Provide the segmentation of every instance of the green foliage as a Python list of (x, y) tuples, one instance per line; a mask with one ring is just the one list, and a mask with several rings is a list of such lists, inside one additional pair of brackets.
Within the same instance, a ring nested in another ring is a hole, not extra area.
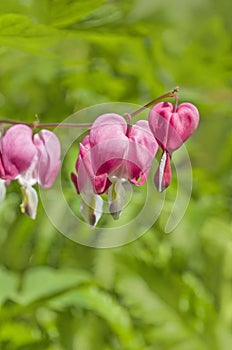
[[(180, 86), (180, 101), (189, 101), (197, 105), (201, 114), (201, 123), (198, 131), (186, 144), (192, 162), (193, 174), (193, 188), (191, 201), (183, 220), (170, 235), (163, 232), (175, 197), (176, 176), (167, 192), (165, 205), (160, 217), (144, 236), (123, 247), (105, 250), (99, 250), (79, 245), (62, 236), (50, 222), (40, 203), (37, 221), (33, 221), (19, 214), (20, 194), (17, 186), (10, 184), (6, 198), (0, 207), (0, 350), (29, 350), (33, 349), (60, 350), (109, 350), (113, 349), (148, 350), (229, 350), (232, 342), (232, 231), (231, 227), (232, 197), (231, 152), (232, 148), (231, 63), (232, 45), (231, 3), (226, 0), (167, 1), (139, 0), (113, 1), (101, 0), (2, 0), (0, 4), (0, 94), (1, 117), (31, 121), (38, 115), (42, 122), (59, 122), (78, 110), (103, 102), (129, 102), (143, 104), (177, 85)], [(71, 202), (73, 210), (78, 210), (79, 202), (70, 181), (69, 172), (73, 170), (77, 148), (65, 158), (65, 167), (62, 171), (65, 197)], [(130, 203), (122, 220), (136, 216), (144, 197), (143, 188), (136, 190), (134, 203)], [(145, 214), (151, 216), (159, 197), (152, 198), (150, 210)], [(86, 235), (85, 228), (80, 224), (75, 230), (75, 234)], [(55, 202), (52, 209), (59, 212), (62, 221), (62, 208)], [(103, 221), (110, 228), (115, 224), (106, 216)]]

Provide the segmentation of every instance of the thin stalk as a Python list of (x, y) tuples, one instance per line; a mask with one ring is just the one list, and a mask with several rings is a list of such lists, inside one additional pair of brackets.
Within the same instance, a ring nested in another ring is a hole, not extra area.
[[(5, 119), (0, 119), (0, 125), (8, 124), (13, 125), (21, 124), (26, 125), (34, 129), (41, 128), (53, 128), (57, 127), (72, 128), (81, 128), (90, 129), (92, 124), (93, 123), (40, 123), (39, 121), (31, 122), (26, 122), (17, 120)], [(178, 98), (176, 94), (175, 93), (179, 91), (179, 87), (177, 86), (172, 90), (149, 102), (142, 107), (135, 111), (130, 114), (126, 113), (125, 116), (129, 119), (137, 115), (147, 108), (166, 98), (173, 97), (177, 98), (176, 99), (176, 103), (177, 105)]]
[(131, 117), (133, 117), (140, 113), (147, 108), (166, 98), (173, 97), (177, 98), (176, 94), (175, 93), (179, 91), (179, 87), (177, 86), (172, 90), (168, 92), (153, 100), (146, 104), (142, 107), (135, 111), (130, 114)]
[(90, 123), (49, 123), (31, 122), (26, 122), (17, 120), (5, 119), (0, 119), (0, 124), (9, 124), (14, 125), (21, 124), (26, 125), (32, 128), (54, 128), (59, 126), (60, 127), (65, 127), (70, 128), (68, 127), (85, 128), (90, 128), (92, 124)]

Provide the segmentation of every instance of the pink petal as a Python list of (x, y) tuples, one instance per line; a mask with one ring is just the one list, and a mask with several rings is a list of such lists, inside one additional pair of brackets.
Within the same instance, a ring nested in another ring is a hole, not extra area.
[[(106, 173), (112, 176), (118, 176), (122, 169), (120, 169), (122, 163), (124, 159), (126, 159), (128, 153), (129, 141), (127, 137), (117, 140), (119, 139), (111, 139), (103, 141), (95, 146), (91, 148), (91, 159), (93, 170), (96, 175), (100, 175), (101, 174)], [(123, 177), (123, 174), (120, 175)]]
[[(171, 130), (169, 138), (170, 138), (169, 145), (169, 149), (175, 149), (180, 147), (182, 143), (186, 141), (192, 134), (196, 129), (198, 127), (199, 119), (199, 113), (196, 107), (190, 103), (181, 103), (177, 109), (176, 113), (173, 113), (171, 120), (171, 124), (173, 127)], [(177, 133), (178, 137), (176, 135)]]
[(149, 126), (152, 132), (158, 143), (162, 149), (167, 149), (168, 143), (168, 133), (170, 121), (173, 111), (173, 106), (171, 103), (167, 102), (160, 102), (153, 107), (150, 112), (148, 122), (149, 122)]
[(94, 173), (99, 175), (106, 173), (113, 175), (117, 174), (123, 159), (124, 159), (128, 149), (128, 139), (126, 135), (127, 129), (127, 125), (123, 117), (117, 114), (109, 113), (99, 116), (95, 121), (92, 126), (90, 131), (90, 135), (89, 139), (91, 147), (91, 155), (92, 165)]
[(60, 168), (61, 163), (60, 158), (61, 150), (60, 143), (57, 137), (53, 132), (46, 130), (41, 130), (39, 134), (34, 135), (34, 144), (36, 145), (38, 152), (38, 162), (36, 172), (37, 172), (38, 184), (43, 187), (47, 188), (51, 187), (53, 183)]
[(77, 176), (75, 173), (71, 173), (71, 179), (76, 189), (78, 195), (79, 193), (80, 195), (80, 190), (78, 185)]
[(32, 138), (32, 130), (26, 125), (19, 124), (11, 127), (7, 130), (1, 141), (1, 171), (1, 175), (4, 171), (4, 178), (11, 180), (28, 169), (36, 153), (36, 149), (33, 143)]
[[(129, 140), (129, 149), (127, 157), (127, 164), (129, 175), (130, 180), (137, 185), (142, 185), (146, 180), (146, 176), (148, 175), (151, 164), (154, 157), (158, 149), (158, 145), (149, 128), (148, 122), (144, 120), (140, 120), (134, 125), (128, 128), (128, 133), (127, 133)], [(140, 179), (140, 181), (137, 180)]]
[(104, 141), (106, 141), (112, 139), (124, 139), (127, 137), (125, 136), (127, 129), (127, 125), (123, 117), (117, 114), (111, 113), (107, 113), (109, 114), (104, 114), (100, 116), (96, 119), (92, 125), (90, 132), (90, 136), (89, 138), (91, 146), (93, 146)]
[(104, 173), (97, 176), (93, 170), (92, 161), (92, 150), (89, 143), (89, 136), (86, 136), (80, 145), (80, 150), (78, 158), (76, 163), (76, 167), (77, 175), (73, 174), (71, 176), (73, 182), (76, 187), (78, 193), (83, 193), (87, 191), (93, 192), (99, 194), (105, 192), (110, 184), (107, 179), (108, 175)]
[(91, 147), (89, 141), (89, 135), (87, 135), (87, 137), (86, 135), (80, 144), (79, 154), (76, 162), (76, 170), (78, 173), (78, 171), (80, 164), (80, 163), (85, 156), (88, 152)]
[[(93, 172), (91, 168), (91, 164), (89, 162), (89, 157), (84, 157), (80, 163), (76, 179), (76, 187), (78, 192), (81, 193), (90, 192), (98, 194), (104, 193), (108, 187), (109, 186), (108, 181), (108, 176), (106, 173), (96, 176)], [(75, 182), (75, 178), (73, 177), (73, 178)]]
[(5, 171), (2, 161), (2, 156), (0, 152), (0, 178), (5, 178), (5, 174), (6, 176)]
[(171, 103), (167, 102), (161, 102), (154, 106), (150, 112), (149, 117), (149, 125), (151, 129), (153, 134), (157, 140), (162, 149), (166, 149), (170, 152), (174, 151), (182, 145), (191, 135), (196, 129), (198, 125), (199, 121), (199, 113), (196, 107), (190, 103), (181, 103), (174, 113), (174, 107)]
[(154, 157), (157, 151), (158, 147), (157, 141), (155, 140), (153, 135), (146, 120), (139, 120), (136, 124), (128, 128), (128, 130), (127, 135), (129, 139), (134, 141), (134, 142), (138, 143), (146, 148), (150, 154)]
[(140, 175), (140, 177), (134, 177), (130, 179), (130, 182), (137, 186), (141, 186), (147, 181), (147, 177), (150, 171), (150, 168), (147, 169), (147, 170)]

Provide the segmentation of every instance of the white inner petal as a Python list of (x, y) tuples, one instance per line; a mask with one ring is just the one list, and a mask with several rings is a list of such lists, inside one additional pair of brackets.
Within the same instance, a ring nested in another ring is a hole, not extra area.
[(0, 203), (5, 199), (6, 191), (6, 189), (5, 180), (1, 179), (0, 180)]
[(162, 192), (162, 184), (164, 173), (165, 166), (167, 157), (167, 154), (165, 150), (163, 154), (164, 155), (162, 155), (159, 167), (159, 183), (158, 188), (159, 186), (158, 191), (161, 192)]

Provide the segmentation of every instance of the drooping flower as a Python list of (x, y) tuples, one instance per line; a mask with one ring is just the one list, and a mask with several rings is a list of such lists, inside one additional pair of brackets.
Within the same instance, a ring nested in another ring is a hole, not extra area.
[(33, 141), (37, 149), (38, 155), (38, 160), (37, 165), (33, 174), (36, 179), (36, 181), (40, 187), (46, 188), (50, 188), (52, 186), (58, 172), (60, 168), (61, 163), (60, 158), (61, 150), (60, 143), (57, 137), (53, 132), (46, 130), (41, 130), (39, 133), (34, 135)]
[(37, 153), (36, 147), (33, 142), (32, 131), (29, 127), (25, 125), (19, 124), (20, 125), (15, 125), (9, 128), (4, 135), (1, 140), (0, 168), (0, 177), (8, 183), (16, 178), (20, 174), (24, 173), (30, 166)]
[(20, 207), (22, 212), (35, 219), (37, 209), (38, 199), (36, 191), (31, 187), (36, 184), (42, 187), (47, 188), (51, 187), (60, 168), (60, 142), (54, 133), (46, 130), (42, 130), (37, 134), (33, 135), (32, 131), (27, 125), (18, 124), (9, 128), (1, 139), (0, 162), (0, 178), (8, 184), (13, 180), (18, 180), (22, 188), (23, 201)]
[(90, 130), (90, 134), (86, 136), (80, 146), (80, 150), (76, 165), (76, 170), (77, 174), (72, 174), (72, 179), (76, 187), (78, 193), (84, 194), (90, 193), (94, 196), (110, 192), (110, 212), (114, 218), (118, 218), (123, 206), (123, 200), (119, 199), (123, 197), (123, 183), (127, 181), (138, 186), (142, 185), (146, 180), (152, 161), (157, 151), (158, 145), (149, 128), (147, 121), (143, 120), (139, 121), (134, 125), (127, 125), (123, 117), (117, 114), (110, 113), (102, 115), (95, 120)]
[(168, 102), (162, 102), (155, 105), (151, 110), (149, 114), (149, 125), (152, 132), (163, 152), (163, 153), (159, 167), (155, 175), (155, 184), (159, 192), (163, 191), (165, 188), (169, 186), (172, 176), (170, 162), (172, 152), (179, 148), (192, 134), (197, 128), (199, 121), (199, 113), (197, 108), (192, 103), (182, 103), (177, 108)]

